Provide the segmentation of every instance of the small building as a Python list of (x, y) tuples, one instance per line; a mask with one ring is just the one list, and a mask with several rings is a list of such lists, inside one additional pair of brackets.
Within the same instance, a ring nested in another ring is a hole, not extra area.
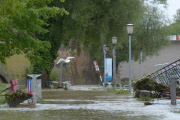
[[(179, 59), (180, 59), (180, 35), (171, 35), (170, 38), (171, 42), (172, 41), (170, 45), (166, 46), (165, 46), (159, 51), (159, 55), (158, 56), (148, 57), (144, 62), (143, 60), (142, 67), (142, 75), (145, 76), (146, 76), (167, 65)], [(141, 65), (139, 61), (135, 62), (136, 61), (132, 61), (131, 64), (131, 74), (132, 78), (130, 79), (137, 79), (141, 78)], [(120, 79), (129, 79), (129, 63), (127, 62), (123, 62), (125, 63), (121, 63), (120, 68), (119, 66), (120, 72)]]

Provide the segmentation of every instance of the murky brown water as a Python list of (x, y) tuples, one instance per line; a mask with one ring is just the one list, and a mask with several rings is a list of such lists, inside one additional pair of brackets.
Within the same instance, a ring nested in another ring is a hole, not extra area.
[[(106, 91), (108, 90), (103, 90), (103, 88), (99, 87), (84, 86), (84, 89), (78, 89), (68, 90), (68, 91), (60, 89), (50, 90), (43, 90), (42, 92), (43, 100), (38, 103), (36, 108), (8, 108), (5, 106), (1, 106), (0, 111), (0, 120), (7, 120), (11, 119), (16, 120), (172, 120), (180, 118), (180, 104), (178, 100), (178, 106), (171, 106), (169, 101), (155, 101), (154, 105), (144, 106), (143, 102), (138, 101), (130, 95), (129, 96), (115, 95)], [(85, 88), (89, 87), (91, 89), (85, 89)], [(77, 86), (76, 88), (81, 88)]]

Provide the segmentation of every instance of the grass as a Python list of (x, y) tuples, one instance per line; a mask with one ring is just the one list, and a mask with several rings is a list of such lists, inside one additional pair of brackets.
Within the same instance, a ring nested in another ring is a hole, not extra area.
[[(3, 83), (0, 83), (0, 92), (5, 89), (7, 84)], [(0, 104), (3, 104), (5, 99), (5, 97), (4, 96), (0, 96)], [(6, 91), (2, 93), (0, 94), (2, 95), (6, 93)]]
[(108, 89), (108, 92), (114, 93), (115, 94), (128, 95), (130, 94), (129, 90), (118, 89), (112, 88), (113, 89)]
[(154, 101), (154, 98), (142, 97), (144, 98), (139, 98), (136, 100), (141, 101)]

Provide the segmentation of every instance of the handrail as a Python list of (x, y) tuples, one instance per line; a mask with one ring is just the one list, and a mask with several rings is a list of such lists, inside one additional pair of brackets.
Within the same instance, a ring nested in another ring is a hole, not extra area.
[(158, 77), (159, 80), (156, 82), (162, 82), (166, 84), (170, 84), (170, 78), (171, 76), (175, 76), (175, 75), (179, 77), (180, 79), (180, 59), (177, 60), (169, 64), (164, 67), (160, 68), (162, 69), (157, 70), (151, 74), (146, 76), (147, 77), (152, 78), (150, 79), (155, 79), (153, 78)]

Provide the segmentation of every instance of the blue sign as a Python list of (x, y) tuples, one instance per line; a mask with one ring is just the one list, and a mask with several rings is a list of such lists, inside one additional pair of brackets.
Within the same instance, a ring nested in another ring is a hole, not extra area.
[(105, 58), (105, 83), (110, 82), (112, 78), (112, 58)]

